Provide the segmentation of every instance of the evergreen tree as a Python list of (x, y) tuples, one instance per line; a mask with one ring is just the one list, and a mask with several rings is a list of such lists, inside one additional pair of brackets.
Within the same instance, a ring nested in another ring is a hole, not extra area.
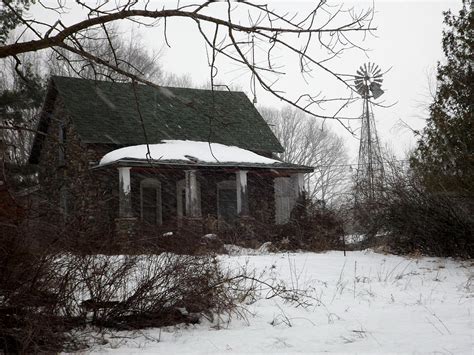
[(438, 63), (437, 72), (437, 89), (434, 101), (430, 106), (430, 115), (427, 122), (427, 126), (418, 142), (418, 146), (412, 158), (412, 165), (414, 169), (421, 177), (425, 185), (429, 190), (439, 192), (443, 191), (462, 196), (474, 196), (474, 129), (473, 106), (474, 102), (473, 91), (473, 8), (471, 1), (463, 0), (463, 7), (457, 17), (450, 11), (444, 12), (444, 22), (448, 27), (443, 32), (442, 46), (446, 59), (445, 63)]
[(25, 123), (24, 111), (38, 109), (42, 103), (44, 95), (44, 81), (38, 74), (34, 72), (30, 64), (25, 64), (20, 78), (17, 73), (11, 73), (16, 76), (11, 84), (6, 85), (0, 84), (0, 121), (4, 124), (12, 124)]
[(10, 32), (16, 28), (21, 22), (20, 18), (25, 10), (29, 10), (30, 5), (34, 3), (34, 0), (2, 0), (2, 2), (0, 5), (0, 45), (5, 44)]
[[(0, 139), (2, 146), (0, 154), (0, 160), (16, 165), (18, 164), (22, 165), (27, 161), (37, 124), (38, 118), (38, 113), (44, 99), (45, 81), (36, 71), (33, 65), (24, 59), (20, 68), (15, 68), (15, 64), (5, 61), (0, 63), (0, 70), (4, 70), (0, 80)], [(11, 166), (9, 170), (14, 169)]]
[[(24, 162), (28, 153), (33, 130), (36, 128), (36, 114), (42, 103), (44, 92), (44, 81), (38, 73), (31, 55), (20, 55), (13, 58), (5, 58), (0, 60), (0, 142), (1, 146), (0, 157), (2, 163), (7, 155), (11, 161)], [(0, 4), (0, 46), (7, 43), (16, 27), (22, 24), (21, 17), (36, 0), (2, 0)]]

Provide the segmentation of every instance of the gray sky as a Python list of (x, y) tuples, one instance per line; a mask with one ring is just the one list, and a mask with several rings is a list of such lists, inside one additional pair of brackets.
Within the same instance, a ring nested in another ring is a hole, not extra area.
[[(395, 105), (389, 108), (374, 108), (380, 139), (394, 149), (398, 156), (402, 157), (407, 150), (413, 147), (415, 140), (411, 132), (400, 124), (401, 119), (415, 129), (424, 127), (425, 108), (430, 101), (429, 82), (436, 75), (436, 62), (443, 59), (441, 43), (443, 11), (451, 8), (456, 12), (461, 8), (461, 1), (445, 1), (375, 1), (376, 12), (374, 22), (377, 28), (376, 37), (370, 36), (361, 44), (370, 50), (364, 53), (356, 50), (349, 52), (346, 57), (334, 62), (334, 68), (341, 73), (355, 73), (359, 66), (368, 61), (375, 62), (384, 70), (392, 69), (385, 76), (383, 86), (385, 93), (378, 101)], [(169, 23), (169, 40), (172, 48), (166, 50), (163, 60), (164, 69), (181, 74), (188, 73), (195, 82), (203, 82), (209, 80), (209, 69), (204, 48), (192, 24), (181, 23), (175, 27)], [(289, 94), (308, 91), (312, 93), (333, 88), (333, 79), (324, 78), (321, 82), (316, 75), (307, 86), (295, 70), (281, 84)], [(249, 77), (243, 70), (236, 70), (235, 66), (219, 67), (219, 80), (241, 86), (250, 96)], [(272, 1), (272, 6), (281, 11), (307, 11), (313, 4), (308, 1)], [(357, 156), (358, 142), (337, 123), (331, 125), (338, 133), (344, 136), (351, 153), (352, 161)], [(281, 102), (262, 90), (257, 89), (258, 105), (279, 106)], [(373, 4), (365, 1), (345, 2), (346, 5), (364, 8)], [(351, 115), (357, 115), (361, 110), (361, 103), (356, 103), (350, 110)], [(351, 126), (355, 128), (360, 124), (354, 121)], [(148, 41), (153, 40), (147, 35)]]
[[(395, 106), (388, 108), (374, 108), (375, 118), (381, 140), (390, 146), (400, 157), (414, 145), (415, 140), (411, 132), (400, 125), (400, 118), (416, 130), (424, 126), (425, 109), (430, 101), (429, 90), (429, 81), (434, 78), (437, 61), (443, 58), (441, 43), (443, 11), (451, 8), (456, 14), (461, 7), (461, 0), (429, 1), (389, 1), (375, 0), (375, 12), (374, 24), (377, 28), (376, 37), (370, 35), (358, 43), (369, 50), (365, 52), (358, 50), (348, 52), (340, 58), (331, 61), (330, 67), (337, 72), (351, 74), (355, 72), (361, 64), (369, 61), (377, 63), (383, 70), (391, 69), (384, 78), (383, 88), (386, 93), (378, 100)], [(194, 83), (201, 84), (209, 81), (210, 72), (204, 43), (192, 20), (169, 19), (167, 25), (167, 35), (171, 48), (164, 47), (163, 34), (163, 25), (153, 29), (139, 27), (138, 31), (143, 35), (144, 42), (150, 50), (162, 50), (162, 66), (166, 71), (178, 74), (189, 74)], [(339, 86), (334, 80), (319, 72), (315, 72), (312, 78), (303, 79), (299, 73), (297, 62), (285, 53), (275, 53), (275, 61), (285, 66), (286, 75), (277, 82), (277, 88), (285, 91), (288, 96), (296, 98), (303, 93), (315, 94), (322, 91), (327, 97), (348, 95), (346, 89)], [(218, 57), (217, 65), (219, 70), (217, 81), (238, 86), (250, 96), (250, 73)], [(270, 6), (281, 13), (291, 12), (306, 13), (315, 5), (313, 1), (272, 1)], [(347, 133), (337, 122), (327, 122), (334, 130), (344, 137), (350, 150), (351, 162), (356, 160), (359, 141)], [(258, 105), (278, 107), (283, 103), (257, 87)], [(358, 11), (374, 4), (366, 1), (347, 1), (343, 3), (347, 7), (353, 7)], [(61, 19), (67, 23), (81, 19), (80, 10), (71, 7), (71, 14)], [(221, 14), (226, 8), (226, 4), (218, 3), (212, 5), (206, 13), (212, 15)], [(362, 103), (357, 103), (344, 112), (349, 116), (359, 116), (362, 109)], [(45, 12), (35, 7), (33, 14), (36, 18), (44, 18)], [(246, 14), (235, 11), (235, 21), (246, 20)], [(163, 2), (152, 0), (150, 7), (163, 8)], [(257, 61), (265, 55), (256, 48)], [(359, 121), (352, 121), (351, 127), (355, 129), (360, 125)], [(177, 2), (165, 1), (167, 8)], [(318, 47), (312, 52), (318, 57)]]

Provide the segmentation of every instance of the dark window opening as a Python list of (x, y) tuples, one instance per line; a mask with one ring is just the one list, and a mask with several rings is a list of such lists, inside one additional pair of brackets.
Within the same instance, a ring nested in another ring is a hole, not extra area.
[(238, 217), (237, 210), (237, 198), (235, 189), (227, 189), (221, 188), (218, 193), (219, 195), (219, 217), (225, 222), (230, 224), (234, 222)]
[(143, 222), (154, 225), (161, 225), (162, 221), (161, 200), (161, 185), (159, 181), (155, 179), (144, 179), (141, 183), (140, 191), (141, 207), (141, 217)]

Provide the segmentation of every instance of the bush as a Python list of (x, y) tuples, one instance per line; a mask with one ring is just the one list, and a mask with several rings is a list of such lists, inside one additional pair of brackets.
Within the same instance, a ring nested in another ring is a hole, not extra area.
[(58, 312), (58, 307), (62, 301), (59, 289), (64, 284), (53, 262), (56, 255), (40, 253), (32, 248), (26, 239), (15, 229), (3, 235), (0, 241), (0, 349), (7, 353), (23, 353), (54, 352), (61, 348), (67, 337), (63, 334), (68, 330), (67, 325)]
[(342, 221), (335, 212), (317, 205), (303, 195), (297, 203), (291, 214), (290, 221), (285, 225), (277, 228), (277, 233), (272, 239), (280, 249), (292, 250), (299, 249), (314, 251), (330, 250), (343, 248), (343, 238), (344, 233)]
[(410, 176), (406, 174), (398, 174), (386, 178), (384, 189), (375, 202), (372, 218), (360, 221), (365, 230), (376, 231), (385, 236), (376, 242), (386, 244), (391, 251), (398, 253), (421, 253), (426, 255), (462, 257), (469, 258), (474, 256), (474, 199), (441, 192), (432, 192), (426, 189), (416, 176)]
[(18, 233), (0, 236), (0, 349), (7, 353), (23, 353), (56, 352), (63, 350), (76, 350), (84, 347), (88, 340), (70, 330), (88, 325), (101, 328), (123, 329), (135, 329), (168, 325), (185, 322), (191, 323), (198, 322), (202, 315), (207, 315), (210, 319), (214, 316), (233, 315), (238, 303), (251, 295), (252, 291), (245, 283), (245, 276), (223, 271), (216, 258), (209, 255), (180, 255), (168, 253), (141, 255), (81, 255), (68, 252), (54, 253), (47, 250), (31, 247), (31, 241), (16, 229)]

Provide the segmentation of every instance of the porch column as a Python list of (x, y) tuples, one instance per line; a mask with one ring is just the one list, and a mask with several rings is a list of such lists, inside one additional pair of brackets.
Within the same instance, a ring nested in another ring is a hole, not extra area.
[(131, 193), (130, 176), (130, 167), (118, 167), (119, 175), (119, 218), (128, 218), (132, 217)]
[(198, 190), (197, 183), (196, 170), (185, 170), (185, 205), (186, 217), (197, 218), (201, 217), (199, 205)]
[(295, 207), (297, 203), (301, 203), (301, 199), (303, 196), (305, 192), (304, 179), (304, 173), (296, 173), (291, 176), (292, 186), (292, 194), (290, 194), (290, 210), (294, 208)]
[(240, 216), (248, 216), (249, 214), (248, 194), (247, 189), (247, 171), (243, 170), (236, 171), (236, 182), (237, 204), (237, 214)]
[(304, 173), (297, 173), (292, 176), (293, 183), (294, 181), (294, 186), (295, 194), (297, 199), (301, 197), (302, 197), (303, 194), (305, 190), (304, 183)]

